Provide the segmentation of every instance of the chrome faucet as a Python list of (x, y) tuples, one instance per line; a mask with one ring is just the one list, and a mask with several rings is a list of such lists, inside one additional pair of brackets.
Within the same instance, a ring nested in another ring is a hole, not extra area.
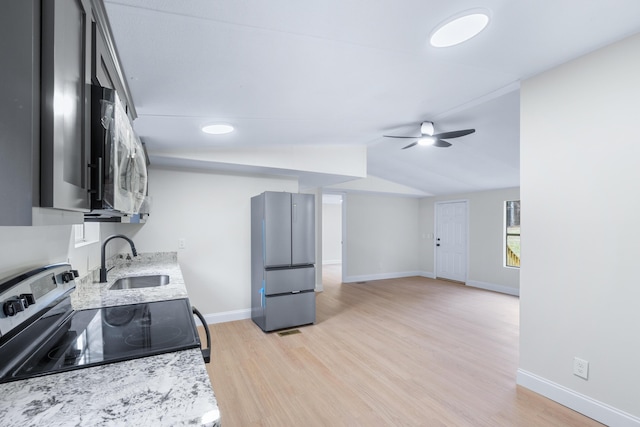
[(137, 256), (137, 251), (134, 244), (132, 240), (126, 236), (121, 234), (116, 235), (112, 235), (106, 238), (102, 245), (101, 250), (101, 258), (100, 279), (100, 283), (104, 283), (107, 282), (107, 273), (105, 256), (105, 252), (106, 244), (111, 240), (117, 238), (121, 238), (127, 241), (130, 245), (133, 256)]

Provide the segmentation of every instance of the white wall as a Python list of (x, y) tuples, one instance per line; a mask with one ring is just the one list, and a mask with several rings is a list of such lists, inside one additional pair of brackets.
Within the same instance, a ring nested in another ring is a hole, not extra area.
[(414, 275), (419, 274), (417, 268), (419, 264), (418, 258), (419, 200), (414, 198), (369, 195), (352, 193), (346, 195), (346, 243), (343, 248), (346, 252), (346, 266), (343, 263), (344, 275), (347, 282)]
[[(99, 242), (75, 248), (74, 234), (71, 225), (49, 225), (47, 226), (13, 227), (0, 227), (0, 279), (9, 277), (23, 272), (49, 264), (68, 262), (83, 276), (100, 266), (100, 246)], [(101, 240), (110, 235), (120, 233), (132, 234), (142, 225), (102, 223), (100, 229)], [(115, 240), (108, 245), (106, 255), (107, 259), (119, 252), (131, 251), (126, 243)]]
[[(638, 129), (640, 114), (640, 34), (524, 81), (521, 91), (521, 148), (522, 242), (520, 363), (518, 382), (611, 425), (640, 425), (640, 322), (638, 272), (638, 256), (640, 252), (640, 229), (637, 225), (640, 208), (640, 140)], [(585, 380), (571, 374), (574, 355), (589, 361), (589, 379)]]
[[(191, 301), (203, 314), (225, 313), (250, 309), (250, 243), (250, 198), (265, 191), (298, 191), (297, 180), (268, 177), (254, 177), (216, 174), (204, 171), (188, 171), (151, 168), (150, 173), (150, 193), (153, 197), (152, 212), (146, 224), (131, 233), (139, 251), (177, 251), (180, 265)], [(178, 239), (185, 239), (185, 249), (178, 250)]]
[(428, 198), (422, 199), (420, 203), (420, 267), (426, 276), (435, 275), (434, 256), (434, 240), (426, 237), (435, 233), (435, 219), (434, 215), (435, 203), (451, 200), (466, 200), (468, 204), (469, 225), (468, 258), (468, 269), (467, 284), (517, 295), (519, 288), (519, 269), (504, 267), (504, 202), (510, 200), (520, 200), (519, 188), (503, 189)]
[(67, 261), (72, 225), (60, 225), (54, 226), (10, 227), (0, 226), (0, 278), (5, 278), (45, 265)]
[(322, 228), (322, 253), (323, 263), (328, 264), (342, 263), (342, 203), (323, 203)]

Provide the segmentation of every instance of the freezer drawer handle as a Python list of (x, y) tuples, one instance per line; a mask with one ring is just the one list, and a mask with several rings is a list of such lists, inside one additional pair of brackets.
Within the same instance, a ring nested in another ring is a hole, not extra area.
[(302, 292), (298, 290), (297, 291), (293, 291), (290, 293), (295, 294)]
[(192, 306), (192, 310), (194, 314), (198, 317), (203, 325), (205, 332), (206, 336), (207, 348), (201, 349), (203, 357), (205, 363), (210, 363), (211, 344), (211, 340), (210, 333), (208, 326), (204, 317), (196, 308)]

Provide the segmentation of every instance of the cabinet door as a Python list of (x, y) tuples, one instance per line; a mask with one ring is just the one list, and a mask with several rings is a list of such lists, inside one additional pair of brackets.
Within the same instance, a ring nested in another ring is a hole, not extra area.
[(42, 38), (41, 71), (42, 81), (41, 132), (41, 206), (80, 211), (88, 211), (90, 206), (89, 191), (90, 121), (90, 86), (91, 16), (91, 6), (89, 0), (57, 0), (42, 2)]
[(93, 34), (92, 69), (92, 79), (94, 83), (100, 86), (115, 90), (117, 89), (114, 79), (117, 75), (115, 71), (115, 65), (111, 57), (103, 34), (100, 28), (94, 22), (92, 30)]
[(120, 63), (116, 47), (111, 33), (107, 15), (103, 2), (98, 2), (94, 1), (92, 4), (93, 21), (91, 30), (93, 43), (92, 47), (91, 66), (91, 80), (93, 84), (114, 90), (118, 93), (127, 114), (131, 120), (134, 120), (137, 116), (123, 70)]
[(39, 122), (40, 76), (39, 61), (33, 59), (39, 57), (40, 33), (40, 1), (12, 0), (4, 0), (0, 17), (0, 56), (3, 60), (0, 70), (0, 79), (2, 86), (0, 103), (0, 226), (32, 225), (32, 195), (38, 191), (37, 152), (39, 145)]
[(291, 197), (290, 193), (268, 192), (264, 193), (265, 200), (263, 233), (264, 267), (287, 266), (291, 265)]
[(298, 265), (315, 264), (315, 200), (314, 195), (306, 194), (292, 194), (292, 265)]

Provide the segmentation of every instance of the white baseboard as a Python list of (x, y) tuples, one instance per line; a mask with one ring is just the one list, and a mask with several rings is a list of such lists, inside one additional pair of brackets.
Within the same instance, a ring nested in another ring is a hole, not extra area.
[(324, 265), (341, 264), (342, 264), (342, 260), (340, 259), (336, 260), (323, 260), (322, 264)]
[(519, 296), (519, 289), (501, 285), (478, 281), (468, 280), (465, 285), (478, 288), (503, 293), (516, 296)]
[[(400, 278), (417, 276), (434, 279), (436, 278), (435, 273), (424, 271), (412, 271), (408, 272), (404, 272), (384, 273), (367, 275), (351, 276), (344, 277), (343, 283), (348, 283), (361, 282), (379, 280)], [(479, 288), (502, 293), (517, 296), (519, 296), (519, 289), (513, 288), (506, 286), (500, 285), (477, 281), (467, 281), (466, 285), (473, 287)]]
[[(221, 323), (239, 320), (250, 319), (251, 317), (251, 309), (242, 309), (240, 310), (236, 310), (219, 313), (207, 314), (203, 314), (204, 317), (208, 324), (212, 324)], [(197, 317), (194, 317), (197, 325), (201, 325), (201, 323)]]
[(391, 279), (409, 277), (418, 276), (422, 276), (421, 272), (414, 271), (410, 272), (405, 272), (385, 273), (366, 275), (352, 276), (348, 276), (344, 278), (343, 283), (349, 283), (369, 281)]
[(640, 427), (640, 418), (629, 414), (558, 384), (524, 370), (518, 368), (517, 377), (517, 384), (529, 389), (597, 421), (609, 426), (624, 427)]

